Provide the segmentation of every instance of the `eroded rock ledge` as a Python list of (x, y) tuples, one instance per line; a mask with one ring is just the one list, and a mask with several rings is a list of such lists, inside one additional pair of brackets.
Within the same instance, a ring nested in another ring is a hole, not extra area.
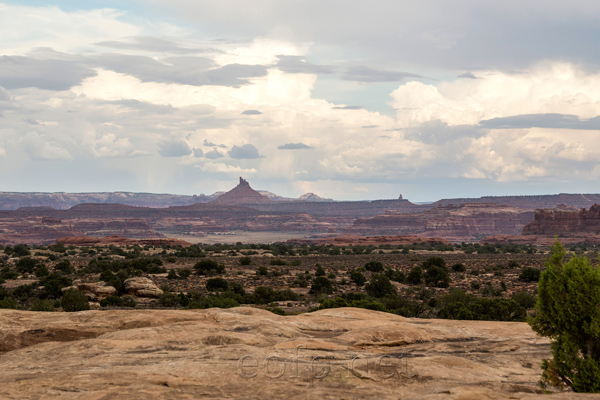
[[(537, 337), (525, 323), (488, 322), (412, 319), (368, 310), (348, 308), (322, 310), (314, 313), (283, 317), (259, 309), (241, 307), (233, 309), (181, 310), (90, 311), (75, 313), (41, 313), (0, 310), (0, 398), (127, 399), (251, 398), (378, 398), (547, 399), (537, 387), (541, 358), (549, 356), (549, 343), (544, 339)], [(549, 398), (585, 398), (575, 394), (555, 394)]]

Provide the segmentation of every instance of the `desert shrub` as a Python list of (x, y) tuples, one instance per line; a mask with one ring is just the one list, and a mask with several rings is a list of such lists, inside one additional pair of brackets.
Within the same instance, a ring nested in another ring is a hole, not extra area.
[(264, 276), (268, 275), (268, 270), (265, 266), (260, 266), (257, 270), (255, 275)]
[(268, 304), (275, 301), (283, 301), (290, 300), (295, 301), (299, 299), (299, 295), (298, 295), (289, 289), (286, 289), (278, 291), (273, 289), (269, 287), (260, 286), (255, 289), (254, 293), (247, 298), (247, 303), (260, 304)]
[(448, 272), (446, 266), (430, 265), (427, 269), (424, 275), (424, 279), (427, 285), (436, 287), (445, 288), (449, 287), (450, 280), (451, 280)]
[(240, 257), (239, 262), (239, 264), (244, 266), (245, 265), (251, 265), (252, 263), (252, 258), (247, 256), (243, 256), (245, 257)]
[(538, 282), (540, 278), (541, 270), (530, 267), (527, 267), (522, 269), (521, 273), (519, 276), (519, 280), (526, 282)]
[(23, 257), (17, 261), (16, 266), (17, 271), (23, 274), (24, 273), (29, 273), (27, 274), (33, 273), (34, 269), (38, 266), (39, 262), (39, 261), (30, 257)]
[(81, 291), (77, 289), (70, 289), (65, 291), (62, 297), (61, 301), (61, 305), (64, 311), (69, 312), (74, 312), (78, 311), (89, 310), (90, 308), (89, 302), (85, 294)]
[(43, 264), (41, 264), (37, 266), (34, 272), (35, 276), (39, 278), (42, 278), (49, 275), (49, 271), (47, 267)]
[(530, 309), (534, 307), (536, 302), (536, 297), (529, 293), (525, 291), (522, 291), (515, 293), (510, 297), (526, 309)]
[(385, 269), (385, 275), (392, 281), (400, 282), (401, 283), (405, 282), (406, 278), (403, 272), (399, 270), (390, 268)]
[(60, 271), (65, 274), (71, 274), (75, 272), (75, 271), (69, 260), (62, 260), (54, 266), (54, 270), (56, 271)]
[(383, 274), (374, 274), (371, 278), (369, 282), (365, 286), (366, 291), (370, 296), (378, 298), (383, 297), (387, 295), (396, 295), (397, 291), (394, 285), (390, 281), (388, 277)]
[(420, 266), (414, 266), (410, 271), (408, 275), (407, 276), (406, 281), (407, 283), (417, 285), (422, 283), (422, 279), (423, 274), (422, 269)]
[(384, 267), (381, 262), (371, 261), (365, 264), (364, 267), (367, 271), (376, 272), (380, 272), (384, 271)]
[(434, 256), (435, 257), (430, 257), (423, 262), (422, 264), (422, 268), (426, 270), (427, 269), (432, 266), (446, 267), (446, 263), (444, 259), (442, 257)]
[(270, 265), (280, 266), (284, 266), (288, 264), (283, 260), (278, 258), (275, 258), (270, 260)]
[(132, 308), (136, 307), (136, 302), (133, 296), (124, 296), (120, 299), (122, 299), (122, 306), (124, 307), (128, 307)]
[(178, 279), (179, 279), (179, 276), (176, 270), (172, 269), (170, 269), (167, 275), (167, 279), (171, 280)]
[(195, 270), (198, 275), (214, 275), (223, 273), (225, 269), (223, 265), (218, 264), (215, 260), (208, 259), (202, 260), (198, 262), (193, 266)]
[(464, 272), (466, 271), (466, 267), (465, 265), (461, 263), (457, 263), (457, 264), (452, 265), (452, 267), (451, 267), (454, 272)]
[(37, 298), (33, 300), (30, 310), (32, 311), (45, 312), (51, 312), (55, 311), (54, 302), (52, 301), (46, 300), (42, 300)]
[(553, 247), (551, 256), (545, 263), (546, 268), (540, 277), (534, 317), (530, 320), (530, 324), (537, 333), (551, 339), (552, 360), (543, 360), (542, 383), (560, 387), (567, 386), (576, 392), (589, 392), (600, 393), (600, 268), (592, 266), (585, 256), (575, 256), (564, 263), (566, 252), (558, 240)]
[(0, 300), (0, 309), (16, 309), (18, 308), (18, 304), (16, 300), (12, 297), (11, 296), (7, 296)]
[(123, 305), (123, 301), (120, 297), (115, 295), (110, 295), (112, 296), (107, 296), (107, 297), (100, 301), (100, 306), (105, 307), (119, 307)]
[(295, 279), (294, 282), (294, 284), (300, 287), (304, 288), (308, 287), (309, 280), (308, 279), (306, 274), (298, 274)]
[(12, 295), (14, 297), (22, 301), (25, 301), (30, 298), (34, 297), (34, 293), (36, 289), (37, 285), (35, 284), (23, 284), (25, 285), (20, 285), (13, 290)]
[[(16, 257), (22, 257), (31, 255), (31, 253), (28, 246), (24, 244), (16, 244), (12, 249), (12, 255)], [(6, 253), (6, 248), (5, 251)]]
[(326, 274), (325, 270), (324, 269), (321, 265), (317, 265), (316, 271), (315, 272), (315, 276), (319, 277), (320, 276), (325, 276)]
[(459, 289), (454, 289), (441, 298), (441, 307), (437, 314), (438, 318), (465, 320), (480, 320), (503, 321), (524, 321), (526, 317), (526, 310), (518, 303), (511, 299), (496, 298), (492, 299), (486, 298), (478, 298)]
[(350, 275), (350, 280), (358, 286), (363, 286), (366, 282), (366, 278), (361, 272), (357, 271), (353, 271)]
[(512, 269), (517, 269), (521, 267), (521, 265), (515, 260), (510, 260), (507, 265), (507, 268)]
[(210, 291), (224, 291), (228, 290), (229, 286), (228, 282), (225, 279), (221, 278), (212, 278), (207, 280), (206, 285), (206, 289)]
[(40, 294), (40, 298), (45, 299), (57, 299), (61, 297), (62, 293), (62, 288), (68, 287), (72, 285), (71, 279), (56, 273), (54, 273), (41, 279), (40, 283), (43, 287), (43, 288)]
[(333, 287), (331, 281), (327, 278), (323, 276), (318, 276), (313, 280), (310, 291), (311, 294), (319, 294), (324, 293), (329, 294), (333, 292)]
[(192, 270), (189, 268), (183, 268), (179, 270), (178, 273), (180, 279), (187, 279), (192, 274)]

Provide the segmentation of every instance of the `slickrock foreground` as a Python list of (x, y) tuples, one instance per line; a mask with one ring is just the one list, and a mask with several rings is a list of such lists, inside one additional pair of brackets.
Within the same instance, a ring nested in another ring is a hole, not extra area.
[(543, 395), (538, 386), (541, 359), (550, 355), (548, 341), (535, 335), (526, 323), (412, 319), (374, 311), (350, 308), (331, 309), (295, 316), (280, 316), (256, 308), (242, 307), (231, 309), (190, 310), (90, 311), (75, 313), (43, 313), (0, 310), (0, 399), (42, 398), (79, 399), (150, 399), (247, 398), (253, 399), (356, 398), (500, 399), (592, 398), (592, 395), (561, 394)]

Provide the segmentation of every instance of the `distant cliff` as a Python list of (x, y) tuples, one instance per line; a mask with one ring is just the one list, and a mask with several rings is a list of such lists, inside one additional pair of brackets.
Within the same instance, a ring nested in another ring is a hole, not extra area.
[(565, 209), (564, 207), (552, 209), (539, 209), (535, 211), (534, 220), (523, 228), (523, 235), (559, 235), (563, 236), (575, 233), (600, 233), (600, 204), (594, 204), (587, 210), (584, 208), (580, 210)]
[(562, 194), (544, 195), (520, 196), (489, 196), (477, 198), (465, 198), (443, 199), (432, 204), (435, 206), (442, 205), (444, 206), (452, 204), (456, 205), (467, 203), (491, 203), (505, 205), (529, 210), (533, 210), (545, 208), (554, 208), (560, 205), (565, 205), (577, 208), (587, 208), (596, 203), (600, 203), (600, 194), (572, 194), (560, 193)]

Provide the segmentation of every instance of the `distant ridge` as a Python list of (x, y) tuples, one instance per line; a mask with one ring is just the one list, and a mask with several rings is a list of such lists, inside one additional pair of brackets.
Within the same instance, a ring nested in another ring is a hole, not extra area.
[(259, 204), (270, 203), (271, 201), (268, 197), (264, 196), (250, 187), (249, 183), (241, 177), (239, 179), (239, 183), (236, 187), (213, 200), (211, 203), (214, 204), (238, 205), (245, 204)]

